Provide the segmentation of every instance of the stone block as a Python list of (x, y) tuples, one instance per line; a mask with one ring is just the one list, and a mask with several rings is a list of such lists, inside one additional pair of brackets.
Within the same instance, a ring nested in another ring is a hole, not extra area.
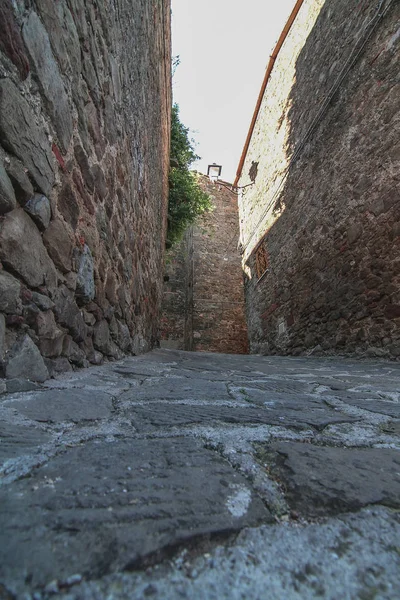
[(24, 209), (31, 217), (34, 221), (38, 228), (43, 232), (49, 225), (51, 217), (51, 208), (50, 203), (47, 197), (41, 194), (36, 194), (25, 204)]
[(58, 60), (62, 73), (68, 72), (71, 68), (73, 73), (80, 73), (81, 69), (80, 46), (78, 33), (70, 11), (66, 2), (55, 2), (52, 0), (37, 0), (36, 4), (49, 36), (52, 48), (55, 55)]
[(83, 310), (82, 313), (86, 324), (90, 326), (94, 326), (96, 322), (96, 318), (94, 314), (85, 310)]
[(65, 224), (61, 219), (56, 219), (51, 222), (48, 228), (43, 235), (43, 241), (51, 258), (62, 273), (66, 273), (72, 270), (72, 254), (74, 246), (74, 241)]
[(85, 244), (79, 260), (76, 288), (76, 296), (82, 302), (86, 303), (94, 299), (95, 295), (94, 268), (93, 258), (89, 247)]
[(82, 315), (75, 301), (74, 293), (66, 287), (62, 285), (57, 289), (53, 295), (54, 305), (55, 303), (54, 311), (58, 322), (63, 326), (69, 329), (70, 332), (74, 341), (79, 342), (83, 341), (86, 337), (87, 333), (87, 328)]
[(62, 353), (63, 349), (63, 342), (65, 335), (59, 329), (56, 336), (52, 338), (41, 338), (39, 341), (39, 345), (40, 351), (43, 357), (50, 358), (55, 358), (59, 357)]
[(0, 272), (0, 311), (1, 311), (7, 314), (15, 314), (20, 315), (22, 311), (22, 304), (20, 296), (21, 290), (21, 283), (14, 277), (2, 269)]
[(11, 181), (3, 165), (0, 161), (0, 216), (12, 210), (16, 207), (17, 203), (15, 194), (13, 186)]
[[(26, 477), (14, 483), (11, 490), (5, 485), (0, 498), (4, 507), (1, 533), (3, 568), (6, 573), (15, 573), (21, 563), (32, 576), (32, 589), (42, 589), (48, 582), (56, 580), (64, 581), (74, 573), (84, 573), (88, 580), (89, 595), (101, 597), (103, 593), (91, 592), (90, 581), (104, 574), (135, 569), (147, 560), (181, 544), (214, 537), (218, 534), (234, 533), (264, 523), (273, 523), (273, 517), (245, 478), (214, 451), (204, 448), (202, 441), (185, 438), (159, 439), (117, 439), (96, 439), (64, 449)], [(89, 390), (50, 390), (30, 395), (31, 400), (17, 399), (12, 401), (13, 409), (38, 422), (87, 422), (110, 417), (113, 409), (110, 396), (100, 391), (94, 393)], [(136, 598), (151, 597), (155, 588), (155, 598), (178, 598), (176, 593), (159, 594), (156, 585), (146, 585), (145, 593), (134, 594)], [(230, 597), (229, 593), (221, 595), (217, 592), (203, 593), (189, 592), (187, 597)], [(246, 551), (245, 560), (254, 563), (258, 556)], [(121, 589), (119, 580), (111, 576), (116, 583), (114, 589)], [(11, 550), (5, 550), (8, 540), (12, 540)], [(67, 596), (76, 596), (73, 589), (66, 592)], [(108, 597), (116, 596), (115, 592), (107, 593)], [(232, 592), (231, 597), (240, 596)]]
[(57, 337), (60, 332), (56, 324), (53, 312), (50, 310), (43, 312), (39, 312), (37, 319), (37, 332), (39, 337), (50, 338), (52, 339)]
[(28, 379), (18, 378), (14, 378), (6, 381), (6, 389), (9, 394), (21, 392), (34, 391), (41, 388), (38, 384)]
[(83, 76), (88, 87), (90, 91), (91, 96), (95, 104), (99, 107), (101, 100), (101, 96), (100, 92), (96, 73), (91, 55), (87, 52), (83, 52), (83, 58), (82, 67)]
[(376, 504), (383, 504), (394, 507), (400, 507), (400, 477), (399, 472), (400, 458), (397, 450), (382, 448), (347, 448), (321, 447), (295, 442), (276, 442), (270, 447), (278, 453), (276, 473), (285, 486), (288, 501), (290, 506), (305, 515), (314, 517), (320, 515), (333, 514), (346, 511), (355, 511), (364, 506)]
[(36, 226), (22, 208), (18, 208), (7, 214), (3, 222), (0, 227), (0, 257), (4, 264), (8, 266), (21, 276), (29, 286), (36, 288), (44, 284), (50, 288), (55, 288), (57, 284), (57, 275), (54, 265), (48, 255), (39, 232)]
[(72, 228), (75, 231), (78, 223), (80, 211), (79, 210), (79, 206), (74, 193), (68, 181), (66, 181), (63, 186), (60, 193), (57, 201), (57, 205), (58, 209), (66, 221)]
[(44, 361), (49, 372), (50, 377), (55, 377), (59, 374), (72, 371), (72, 367), (68, 359), (61, 356), (54, 359), (44, 358)]
[(85, 4), (80, 0), (68, 0), (71, 11), (73, 18), (78, 33), (80, 41), (85, 41), (89, 34), (87, 21), (85, 11)]
[(22, 80), (25, 79), (29, 72), (29, 62), (26, 55), (18, 24), (14, 16), (12, 0), (3, 0), (0, 6), (0, 21), (1, 25), (0, 34), (0, 48), (16, 67)]
[(42, 357), (38, 349), (29, 336), (25, 335), (22, 339), (17, 341), (11, 349), (6, 366), (6, 378), (22, 378), (42, 382), (49, 378), (49, 374)]
[(121, 321), (117, 319), (117, 342), (123, 352), (129, 352), (131, 348), (131, 338), (129, 329), (127, 325)]
[(101, 159), (104, 153), (105, 147), (105, 141), (102, 135), (100, 127), (100, 123), (97, 108), (93, 102), (89, 102), (85, 107), (85, 110), (88, 127), (88, 130), (93, 141), (95, 146), (95, 150), (98, 160), (102, 160)]
[(94, 181), (93, 177), (88, 160), (88, 159), (84, 150), (81, 145), (75, 145), (74, 152), (75, 158), (80, 168), (83, 178), (85, 184), (90, 192), (93, 193), (94, 189)]
[(29, 401), (25, 398), (17, 398), (12, 403), (13, 408), (30, 419), (40, 422), (44, 422), (59, 423), (64, 421), (68, 421), (77, 423), (82, 422), (91, 422), (106, 418), (110, 416), (112, 409), (112, 399), (110, 395), (98, 389), (94, 395), (91, 390), (85, 389), (76, 390), (72, 389), (64, 390), (51, 389), (29, 395)]
[(108, 95), (105, 99), (104, 116), (105, 130), (106, 136), (111, 146), (117, 142), (117, 132), (115, 118), (115, 109), (114, 102)]
[(5, 320), (4, 315), (0, 313), (0, 363), (2, 362), (5, 352), (5, 333), (6, 331), (5, 326)]
[(99, 165), (93, 165), (91, 171), (93, 176), (94, 182), (95, 190), (101, 200), (104, 200), (107, 194), (107, 188), (105, 178), (102, 170)]
[(347, 233), (347, 239), (349, 244), (351, 244), (355, 242), (361, 235), (362, 231), (362, 225), (359, 223), (354, 223), (348, 228)]
[(110, 344), (111, 342), (108, 323), (105, 319), (95, 325), (94, 330), (94, 334), (93, 339), (94, 347), (104, 354), (109, 356), (110, 350)]
[(71, 337), (67, 335), (64, 339), (63, 346), (63, 350), (62, 352), (64, 356), (66, 356), (71, 363), (79, 367), (83, 367), (86, 357), (85, 353)]
[(54, 308), (54, 303), (49, 297), (42, 294), (40, 294), (36, 292), (32, 292), (31, 300), (38, 308), (45, 311), (50, 310)]
[(115, 101), (119, 104), (122, 99), (121, 86), (121, 82), (118, 63), (114, 57), (110, 55), (109, 60), (111, 75), (112, 83), (114, 94)]
[(14, 157), (10, 157), (5, 162), (5, 168), (13, 186), (15, 195), (18, 202), (21, 206), (25, 206), (27, 202), (34, 194), (33, 187), (29, 179), (21, 162)]
[(27, 102), (13, 82), (8, 79), (1, 79), (0, 84), (0, 134), (4, 147), (18, 157), (29, 171), (38, 187), (46, 195), (50, 194), (54, 181), (53, 161), (50, 144), (44, 132), (36, 124), (35, 116)]
[(90, 195), (87, 190), (83, 183), (81, 175), (79, 169), (74, 169), (72, 177), (73, 177), (73, 181), (76, 188), (79, 194), (83, 200), (84, 205), (90, 215), (95, 215), (95, 210), (94, 205)]
[(72, 136), (73, 126), (72, 118), (67, 96), (62, 78), (52, 52), (48, 35), (37, 14), (32, 10), (23, 27), (23, 38), (34, 66), (41, 90), (45, 98), (48, 110), (52, 118), (53, 124), (58, 136), (60, 145), (66, 153)]

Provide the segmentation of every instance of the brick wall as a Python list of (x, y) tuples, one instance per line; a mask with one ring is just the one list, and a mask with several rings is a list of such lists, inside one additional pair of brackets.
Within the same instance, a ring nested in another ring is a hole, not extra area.
[(222, 185), (211, 183), (207, 176), (200, 176), (200, 183), (203, 190), (210, 194), (214, 207), (213, 211), (202, 216), (195, 227), (189, 229), (180, 245), (171, 252), (167, 260), (167, 281), (165, 286), (162, 317), (161, 342), (163, 346), (190, 350), (233, 353), (244, 353), (248, 352), (247, 333), (244, 314), (243, 277), (239, 253), (237, 247), (239, 233), (237, 199), (237, 195)]
[[(49, 373), (100, 362), (105, 358), (117, 358), (127, 352), (141, 352), (150, 348), (155, 338), (161, 297), (166, 217), (170, 108), (170, 3), (166, 0), (56, 0), (3, 0), (0, 9), (0, 357), (7, 375), (15, 374), (19, 355), (31, 352), (43, 379), (45, 372), (34, 347), (39, 349)], [(33, 368), (22, 374), (35, 379)]]
[[(269, 353), (337, 353), (367, 356), (400, 356), (400, 285), (399, 104), (398, 66), (400, 35), (399, 25), (400, 7), (398, 2), (385, 1), (378, 16), (379, 3), (371, 0), (356, 4), (338, 0), (305, 0), (277, 59), (264, 95), (239, 182), (240, 187), (255, 182), (243, 191), (240, 200), (241, 238), (246, 279), (247, 321), (252, 352)], [(356, 57), (347, 73), (342, 70), (351, 56)], [(336, 94), (331, 97), (334, 84), (340, 79)], [(321, 110), (327, 97), (326, 110)]]

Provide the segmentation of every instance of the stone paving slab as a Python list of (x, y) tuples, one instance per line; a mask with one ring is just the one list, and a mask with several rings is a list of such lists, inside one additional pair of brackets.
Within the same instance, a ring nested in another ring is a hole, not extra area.
[(382, 448), (364, 448), (360, 449), (350, 448), (321, 447), (310, 444), (293, 442), (271, 443), (270, 450), (278, 453), (277, 462), (272, 471), (284, 484), (289, 505), (304, 515), (309, 516), (325, 515), (357, 510), (367, 505), (380, 504), (400, 509), (400, 451)]
[(65, 579), (77, 572), (89, 577), (98, 577), (108, 572), (133, 568), (151, 554), (187, 539), (214, 533), (231, 532), (272, 520), (272, 516), (241, 475), (235, 472), (229, 464), (196, 440), (172, 438), (164, 440), (96, 440), (75, 448), (69, 448), (32, 473), (31, 478), (19, 480), (12, 488), (0, 490), (1, 517), (0, 522), (0, 576), (7, 586), (17, 574), (35, 586), (41, 586), (56, 578)]
[(35, 421), (44, 422), (54, 422), (71, 421), (75, 422), (88, 421), (93, 421), (110, 417), (112, 410), (112, 397), (108, 394), (98, 390), (94, 392), (90, 390), (78, 390), (71, 389), (67, 391), (59, 390), (44, 391), (32, 393), (25, 393), (19, 397), (10, 399), (5, 401), (5, 405), (17, 412)]
[(142, 573), (113, 574), (95, 581), (82, 583), (55, 593), (51, 598), (66, 600), (97, 600), (105, 598), (116, 600), (142, 600), (146, 598), (157, 600), (322, 600), (394, 600), (400, 597), (400, 547), (400, 518), (398, 513), (379, 507), (314, 524), (287, 523), (244, 530), (229, 547), (219, 545), (214, 549), (196, 556), (184, 550), (168, 562)]
[[(128, 598), (286, 598), (394, 598), (400, 585), (399, 517), (400, 427), (399, 413), (400, 363), (338, 359), (244, 356), (159, 350), (57, 377), (33, 391), (0, 395), (0, 597), (25, 600)], [(231, 533), (243, 530), (236, 542)], [(335, 576), (343, 587), (334, 588)], [(144, 569), (149, 562), (155, 565), (150, 571)], [(223, 538), (226, 547), (215, 545)]]
[(354, 398), (350, 396), (345, 397), (347, 398), (342, 398), (345, 402), (351, 405), (370, 411), (370, 412), (382, 414), (390, 416), (394, 418), (400, 419), (400, 401), (394, 401), (390, 402), (385, 399), (366, 399)]
[(228, 424), (258, 424), (283, 425), (297, 429), (312, 425), (318, 428), (324, 428), (329, 424), (355, 421), (356, 419), (348, 416), (335, 414), (333, 410), (323, 409), (306, 410), (300, 414), (297, 410), (264, 408), (264, 410), (250, 404), (244, 407), (228, 406), (197, 406), (193, 404), (170, 404), (153, 402), (150, 407), (140, 407), (132, 406), (129, 412), (133, 424), (138, 431), (149, 432), (161, 427), (165, 428), (198, 424), (219, 426), (223, 423)]
[(0, 422), (0, 461), (2, 462), (8, 459), (24, 455), (49, 442), (52, 438), (51, 434), (39, 429), (32, 427), (20, 425), (15, 425), (8, 423)]

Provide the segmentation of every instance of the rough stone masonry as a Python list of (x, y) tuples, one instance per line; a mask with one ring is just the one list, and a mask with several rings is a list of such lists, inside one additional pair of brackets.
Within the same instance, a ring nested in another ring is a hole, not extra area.
[(221, 181), (213, 183), (207, 176), (198, 174), (198, 182), (202, 190), (208, 194), (212, 202), (212, 210), (199, 217), (194, 225), (187, 230), (182, 241), (168, 252), (166, 262), (166, 280), (160, 322), (160, 342), (162, 347), (187, 350), (234, 353), (248, 353), (248, 348), (244, 301), (243, 278), (240, 256), (237, 246), (239, 234), (237, 195), (228, 183)]
[(58, 372), (150, 349), (155, 338), (161, 294), (166, 216), (171, 95), (170, 82), (170, 4), (167, 0), (34, 0), (2, 0), (0, 12), (0, 362), (13, 390), (21, 378), (41, 381)]
[(391, 361), (257, 356), (160, 350), (59, 376), (34, 390), (3, 395), (0, 407), (0, 597), (9, 600), (127, 600), (159, 599), (224, 600), (393, 600), (400, 597), (400, 364)]
[(246, 279), (246, 303), (251, 352), (286, 354), (317, 353), (400, 357), (400, 199), (399, 90), (400, 6), (398, 1), (367, 0), (357, 4), (343, 0), (305, 0), (276, 59), (264, 93), (238, 184), (244, 188), (240, 200), (241, 238)]

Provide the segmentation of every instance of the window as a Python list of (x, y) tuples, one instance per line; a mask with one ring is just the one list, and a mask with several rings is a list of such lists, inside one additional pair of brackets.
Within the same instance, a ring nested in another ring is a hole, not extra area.
[(267, 250), (265, 246), (265, 241), (263, 240), (256, 250), (255, 255), (255, 268), (258, 281), (263, 276), (267, 270), (269, 266), (269, 259)]

